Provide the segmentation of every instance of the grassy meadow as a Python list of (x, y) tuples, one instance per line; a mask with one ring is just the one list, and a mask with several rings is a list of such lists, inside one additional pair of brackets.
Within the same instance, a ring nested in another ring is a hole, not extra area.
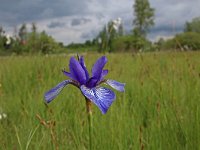
[[(102, 115), (99, 109), (93, 104), (93, 150), (128, 150), (147, 149), (156, 150), (160, 149), (165, 150), (182, 149), (195, 150), (200, 149), (200, 52), (162, 52), (158, 53), (133, 54), (129, 53), (106, 54), (108, 61), (106, 68), (110, 71), (106, 78), (115, 80), (126, 83), (125, 89), (125, 93), (115, 92), (117, 96), (116, 100), (108, 111), (106, 115)], [(7, 117), (0, 120), (0, 149), (5, 150), (52, 150), (56, 149), (63, 150), (84, 150), (88, 149), (88, 125), (84, 98), (79, 90), (71, 85), (66, 86), (59, 96), (48, 105), (44, 104), (43, 96), (45, 92), (67, 78), (62, 74), (61, 69), (65, 68), (68, 70), (69, 55), (50, 55), (48, 56), (22, 56), (0, 57), (0, 114), (6, 113)], [(90, 69), (96, 60), (101, 54), (89, 54), (84, 54), (87, 67)]]

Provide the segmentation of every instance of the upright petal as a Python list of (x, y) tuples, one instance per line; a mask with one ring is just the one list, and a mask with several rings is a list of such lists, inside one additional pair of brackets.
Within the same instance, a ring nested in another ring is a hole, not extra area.
[(45, 93), (44, 98), (47, 103), (50, 103), (62, 90), (67, 84), (72, 83), (72, 81), (70, 80), (67, 80), (63, 81), (47, 92)]
[(70, 73), (64, 70), (62, 70), (63, 74), (72, 79), (72, 80), (76, 80), (76, 78)]
[(104, 77), (108, 74), (108, 70), (102, 70), (101, 77), (100, 76), (100, 81), (104, 79)]
[(121, 83), (114, 80), (107, 79), (105, 83), (109, 85), (113, 88), (121, 92), (124, 92), (126, 90), (124, 89), (125, 83)]
[(86, 80), (89, 80), (89, 74), (87, 68), (86, 68), (83, 56), (82, 55), (79, 59), (79, 62), (82, 67), (83, 68), (85, 72)]
[(96, 78), (92, 77), (91, 77), (86, 84), (86, 85), (88, 88), (92, 88), (95, 87), (98, 81)]
[(100, 80), (102, 72), (102, 71), (104, 67), (107, 62), (107, 58), (104, 56), (103, 56), (97, 60), (92, 69), (92, 77), (94, 77), (99, 80)]
[(77, 81), (82, 85), (83, 83), (84, 85), (86, 81), (86, 77), (85, 72), (81, 65), (80, 64), (74, 57), (71, 57), (69, 65), (70, 71), (70, 73), (76, 81)]
[(104, 115), (106, 113), (108, 109), (111, 105), (115, 99), (115, 93), (111, 90), (104, 87), (97, 87), (90, 89), (88, 88), (84, 85), (81, 86), (81, 90), (83, 94), (83, 95), (93, 102), (101, 111)]

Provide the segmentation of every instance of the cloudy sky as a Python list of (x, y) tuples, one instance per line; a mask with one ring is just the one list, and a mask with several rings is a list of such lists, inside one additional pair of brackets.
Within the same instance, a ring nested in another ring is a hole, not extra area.
[[(22, 23), (28, 24), (30, 29), (30, 23), (35, 22), (37, 26), (40, 31), (45, 30), (49, 34), (53, 36), (57, 41), (60, 41), (66, 44), (73, 42), (84, 42), (85, 40), (94, 38), (106, 23), (110, 20), (115, 19), (119, 17), (122, 18), (125, 30), (129, 32), (132, 28), (133, 14), (133, 8), (134, 0), (0, 0), (0, 26), (3, 26), (4, 30), (8, 33), (12, 35), (15, 27), (19, 27)], [(155, 25), (152, 29), (149, 35), (148, 34), (149, 39), (154, 40), (161, 36), (169, 37), (173, 35), (178, 32), (182, 31), (185, 21), (190, 21), (192, 18), (200, 16), (200, 0), (149, 0), (152, 7), (155, 8)]]

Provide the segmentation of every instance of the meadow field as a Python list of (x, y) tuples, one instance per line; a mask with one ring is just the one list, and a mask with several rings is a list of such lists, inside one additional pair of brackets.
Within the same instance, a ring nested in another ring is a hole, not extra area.
[[(136, 150), (140, 149), (157, 150), (170, 150), (181, 149), (196, 150), (200, 149), (200, 52), (157, 52), (152, 53), (137, 53), (139, 54), (126, 53), (106, 54), (108, 62), (105, 67), (110, 71), (106, 78), (115, 80), (126, 83), (125, 92), (121, 93), (115, 90), (117, 96), (116, 100), (106, 114), (103, 116), (97, 107), (93, 105), (93, 141), (92, 145), (94, 150)], [(66, 86), (62, 92), (54, 101), (47, 105), (45, 104), (43, 99), (44, 93), (60, 82), (68, 78), (62, 74), (61, 69), (66, 68), (67, 71), (70, 55), (65, 55), (27, 56), (20, 56), (0, 57), (0, 112), (1, 116), (0, 121), (0, 150), (52, 150), (56, 149), (63, 150), (84, 150), (88, 149), (88, 125), (85, 104), (85, 100), (80, 91), (72, 85)], [(90, 69), (98, 57), (102, 56), (102, 54), (93, 53), (84, 54), (87, 67)]]

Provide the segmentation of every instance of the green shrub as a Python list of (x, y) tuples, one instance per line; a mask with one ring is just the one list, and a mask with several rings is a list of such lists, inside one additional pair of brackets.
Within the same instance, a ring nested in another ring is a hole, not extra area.
[(170, 49), (187, 50), (200, 50), (200, 35), (199, 33), (191, 32), (184, 32), (186, 33), (182, 33), (177, 35), (172, 39), (166, 41), (163, 45), (163, 49)]
[(142, 51), (150, 51), (152, 50), (151, 45), (151, 43), (144, 38), (140, 37), (138, 37), (131, 35), (127, 35), (125, 36), (121, 36), (117, 38), (113, 41), (113, 46), (112, 46), (115, 52), (116, 51), (135, 51), (133, 52)]

